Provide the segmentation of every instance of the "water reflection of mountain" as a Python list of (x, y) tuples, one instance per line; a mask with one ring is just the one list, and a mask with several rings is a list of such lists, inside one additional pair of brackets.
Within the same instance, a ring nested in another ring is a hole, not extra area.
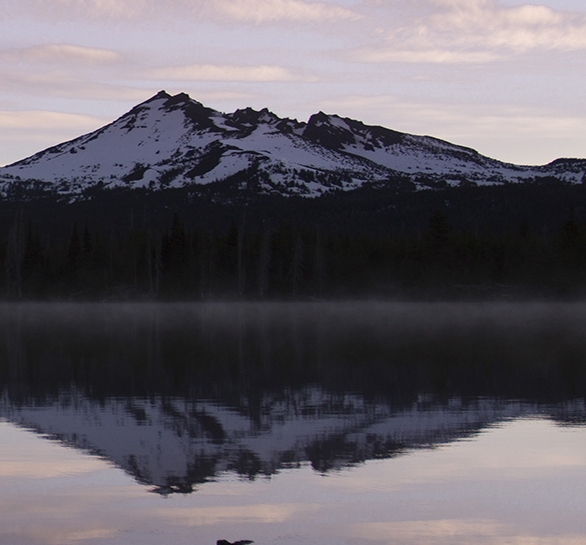
[(307, 304), (105, 305), (0, 305), (0, 417), (104, 456), (159, 492), (187, 491), (225, 470), (251, 478), (308, 462), (321, 472), (468, 437), (495, 423), (522, 416), (538, 415), (569, 424), (585, 423), (586, 363), (586, 304), (494, 304), (474, 305), (357, 303)]
[(455, 398), (444, 404), (435, 404), (424, 398), (405, 408), (395, 409), (384, 403), (369, 402), (354, 394), (332, 394), (315, 387), (280, 395), (267, 395), (261, 400), (261, 421), (246, 414), (249, 408), (244, 404), (239, 407), (228, 407), (214, 401), (173, 398), (112, 398), (100, 401), (92, 400), (76, 391), (64, 393), (52, 401), (30, 406), (14, 406), (5, 397), (0, 405), (0, 416), (19, 425), (56, 438), (69, 445), (101, 455), (124, 469), (142, 483), (152, 485), (159, 493), (190, 492), (196, 484), (204, 482), (223, 472), (235, 472), (247, 478), (273, 474), (280, 469), (309, 462), (317, 471), (329, 471), (373, 459), (390, 457), (422, 447), (431, 447), (475, 434), (486, 427), (509, 419), (526, 416), (555, 417), (556, 410), (575, 420), (585, 421), (586, 407), (583, 401), (569, 402), (557, 407), (548, 407), (530, 403), (485, 398), (465, 403)]

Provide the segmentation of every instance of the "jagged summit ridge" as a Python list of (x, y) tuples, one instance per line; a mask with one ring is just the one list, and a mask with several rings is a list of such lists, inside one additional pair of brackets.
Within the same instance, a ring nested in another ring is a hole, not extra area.
[(463, 184), (496, 184), (532, 181), (539, 177), (554, 176), (565, 182), (583, 183), (586, 170), (586, 160), (558, 160), (541, 167), (524, 167), (500, 162), (481, 155), (474, 150), (427, 136), (416, 136), (321, 112), (313, 115), (305, 122), (280, 117), (267, 109), (245, 108), (226, 114), (210, 108), (182, 93), (172, 96), (163, 90), (112, 122), (91, 133), (42, 151), (30, 157), (0, 169), (0, 191), (5, 193), (16, 185), (36, 187), (66, 195), (82, 195), (87, 188), (149, 188), (154, 190), (192, 186), (221, 186), (263, 194), (318, 196), (326, 192), (355, 189), (367, 183), (392, 184), (400, 180), (410, 182), (412, 189)]

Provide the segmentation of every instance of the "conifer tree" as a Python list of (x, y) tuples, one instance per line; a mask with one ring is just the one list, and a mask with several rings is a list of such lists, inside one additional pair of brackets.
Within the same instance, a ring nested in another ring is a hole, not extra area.
[(14, 295), (20, 299), (23, 295), (22, 291), (23, 285), (23, 272), (22, 268), (25, 246), (25, 240), (22, 213), (18, 212), (15, 217), (13, 224), (9, 232), (7, 245), (5, 262), (7, 282), (7, 296)]
[(258, 272), (258, 293), (261, 298), (264, 298), (267, 293), (269, 286), (269, 276), (271, 256), (271, 239), (269, 230), (266, 228), (263, 229), (260, 241), (259, 261)]

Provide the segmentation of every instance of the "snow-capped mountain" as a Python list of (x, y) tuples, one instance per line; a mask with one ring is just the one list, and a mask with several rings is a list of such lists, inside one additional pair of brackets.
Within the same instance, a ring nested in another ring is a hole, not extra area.
[(391, 184), (401, 180), (413, 183), (414, 189), (437, 185), (496, 184), (533, 181), (540, 178), (553, 177), (565, 182), (580, 183), (585, 180), (586, 160), (561, 159), (540, 167), (516, 166), (485, 157), (472, 149), (455, 145), (432, 137), (411, 135), (320, 112), (304, 122), (279, 117), (266, 109), (258, 111), (248, 108), (225, 114), (206, 107), (183, 93), (173, 96), (161, 91), (112, 123), (91, 133), (40, 152), (28, 158), (0, 169), (0, 192), (6, 194), (16, 186), (76, 196), (91, 187), (115, 188), (119, 187), (157, 189), (212, 185), (251, 190), (260, 194), (302, 195), (312, 197), (334, 190), (353, 190), (366, 183)]

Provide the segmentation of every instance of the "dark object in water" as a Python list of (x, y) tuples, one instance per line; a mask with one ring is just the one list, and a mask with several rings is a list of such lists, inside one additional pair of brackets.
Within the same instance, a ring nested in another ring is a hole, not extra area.
[(217, 541), (217, 545), (249, 545), (255, 542), (248, 540), (241, 540), (233, 542), (233, 543), (223, 539)]

